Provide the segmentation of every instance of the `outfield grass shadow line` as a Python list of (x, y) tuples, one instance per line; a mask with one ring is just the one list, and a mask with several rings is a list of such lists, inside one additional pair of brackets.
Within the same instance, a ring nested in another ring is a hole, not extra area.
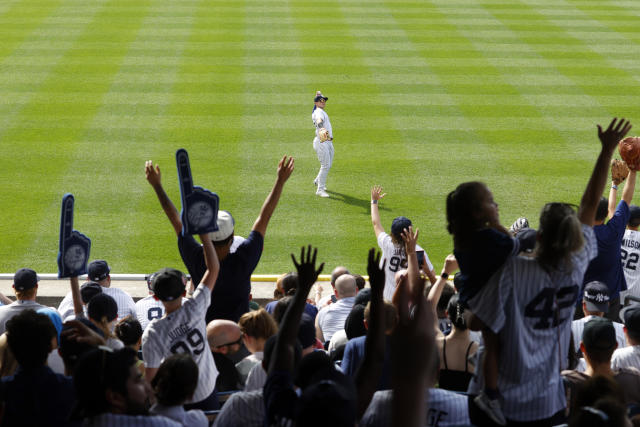
[[(370, 200), (357, 198), (346, 194), (341, 193), (334, 191), (328, 190), (326, 192), (330, 194), (332, 199), (342, 202), (349, 205), (362, 207), (366, 214), (370, 214)], [(379, 206), (379, 210), (387, 211), (390, 209), (383, 207)]]

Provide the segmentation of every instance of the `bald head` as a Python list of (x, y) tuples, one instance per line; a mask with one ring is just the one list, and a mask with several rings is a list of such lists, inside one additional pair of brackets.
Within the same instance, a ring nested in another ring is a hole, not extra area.
[(338, 300), (339, 299), (356, 296), (357, 291), (357, 285), (355, 277), (349, 274), (343, 274), (336, 280), (335, 287)]
[(234, 353), (239, 350), (242, 333), (238, 324), (232, 321), (220, 319), (210, 321), (206, 328), (207, 338), (211, 351), (226, 354)]
[(331, 285), (335, 288), (336, 284), (336, 280), (341, 276), (345, 274), (349, 274), (349, 272), (347, 268), (343, 266), (338, 266), (332, 271), (331, 276)]

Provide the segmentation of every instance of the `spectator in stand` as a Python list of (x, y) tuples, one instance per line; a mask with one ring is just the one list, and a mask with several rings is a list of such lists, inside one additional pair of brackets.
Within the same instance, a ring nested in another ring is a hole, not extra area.
[(244, 344), (251, 354), (236, 364), (236, 369), (240, 377), (240, 382), (244, 384), (252, 368), (256, 365), (261, 363), (263, 359), (263, 350), (267, 339), (277, 333), (278, 328), (277, 324), (271, 315), (266, 310), (261, 308), (261, 309), (243, 314), (238, 323), (241, 331)]
[(153, 288), (154, 293), (165, 305), (165, 317), (152, 321), (143, 333), (142, 344), (143, 358), (146, 368), (146, 381), (152, 381), (164, 359), (178, 352), (191, 353), (199, 368), (199, 376), (198, 387), (185, 409), (194, 409), (213, 410), (218, 409), (219, 405), (214, 388), (218, 373), (211, 352), (207, 350), (205, 314), (211, 302), (211, 293), (219, 272), (219, 262), (211, 240), (208, 234), (199, 235), (204, 247), (203, 257), (207, 268), (193, 296), (183, 304), (182, 299), (186, 291), (185, 277), (180, 271), (169, 268), (162, 269), (154, 279)]
[(355, 298), (353, 306), (345, 321), (344, 329), (339, 330), (331, 337), (327, 350), (333, 359), (337, 360), (342, 360), (345, 348), (348, 341), (354, 338), (366, 335), (367, 331), (364, 320), (365, 309), (371, 298), (370, 288), (359, 290)]
[(334, 333), (344, 328), (345, 322), (354, 304), (357, 291), (357, 287), (355, 279), (351, 274), (344, 274), (337, 279), (335, 285), (335, 294), (338, 301), (321, 310), (316, 317), (316, 336), (321, 342), (328, 343), (331, 339)]
[(99, 346), (105, 346), (105, 341), (102, 333), (92, 322), (85, 318), (68, 321), (64, 324), (60, 336), (60, 343), (59, 352), (65, 367), (65, 375), (72, 376), (74, 373), (76, 365), (83, 355), (95, 349)]
[[(378, 203), (386, 194), (380, 186), (374, 186), (371, 190), (371, 218), (375, 235), (377, 239), (378, 245), (381, 249), (383, 254), (383, 258), (386, 262), (386, 280), (384, 296), (386, 300), (391, 301), (396, 288), (395, 275), (398, 271), (407, 267), (407, 258), (401, 234), (404, 229), (406, 229), (412, 225), (411, 221), (404, 216), (396, 217), (391, 224), (391, 235), (387, 234), (382, 225), (379, 212)], [(419, 269), (423, 270), (433, 285), (436, 281), (434, 269), (424, 249), (418, 246), (417, 249), (418, 254)]]
[(316, 286), (316, 298), (315, 300), (318, 311), (331, 304), (337, 301), (335, 294), (335, 285), (336, 281), (341, 275), (346, 274), (350, 274), (349, 270), (343, 266), (336, 266), (332, 272), (330, 278), (330, 283), (332, 288), (332, 292), (330, 294), (323, 297), (322, 295), (323, 289), (319, 282)]
[(146, 277), (147, 286), (149, 295), (135, 302), (137, 317), (143, 330), (143, 332), (152, 320), (161, 318), (165, 315), (164, 306), (158, 298), (155, 298), (152, 288), (153, 279), (157, 273), (152, 273)]
[[(102, 288), (103, 293), (109, 295), (116, 301), (117, 307), (117, 317), (123, 318), (129, 315), (136, 317), (135, 304), (131, 296), (122, 289), (111, 287), (111, 278), (110, 273), (111, 269), (105, 260), (94, 260), (88, 266), (88, 277), (89, 281), (98, 283)], [(74, 315), (74, 307), (71, 292), (69, 292), (60, 303), (58, 310), (61, 316), (64, 321), (69, 320), (70, 316)]]
[(620, 297), (622, 304), (626, 296), (633, 296), (640, 299), (640, 266), (638, 265), (640, 261), (640, 233), (638, 230), (640, 226), (640, 207), (632, 204), (629, 208), (629, 221), (622, 240), (621, 256), (624, 274), (627, 286), (627, 290), (621, 292)]
[(0, 334), (5, 333), (5, 325), (7, 321), (24, 310), (30, 309), (35, 311), (46, 307), (36, 302), (39, 278), (34, 270), (26, 268), (22, 268), (15, 273), (13, 286), (17, 300), (5, 306), (0, 306)]
[[(592, 260), (584, 276), (583, 284), (595, 281), (601, 281), (609, 287), (610, 295), (609, 310), (606, 314), (606, 318), (617, 321), (620, 308), (620, 292), (628, 289), (622, 266), (621, 253), (621, 245), (630, 216), (629, 205), (634, 194), (637, 172), (631, 168), (622, 193), (622, 200), (616, 205), (618, 185), (612, 183), (609, 195), (609, 199), (601, 198), (596, 213), (593, 229), (597, 239), (598, 251), (597, 257)], [(580, 317), (581, 306), (578, 302), (577, 312)], [(610, 218), (605, 225), (606, 217)]]
[(598, 375), (586, 380), (577, 396), (575, 405), (577, 409), (572, 415), (569, 423), (569, 427), (626, 427), (631, 425), (626, 415), (627, 409), (622, 402), (624, 401), (623, 393), (619, 386), (610, 377)]
[(52, 348), (47, 359), (47, 364), (55, 373), (64, 374), (65, 370), (64, 363), (58, 351), (60, 344), (60, 334), (63, 326), (61, 318), (56, 309), (49, 307), (37, 310), (38, 313), (47, 315), (53, 324), (56, 331), (56, 339), (52, 346)]
[[(598, 133), (602, 147), (590, 179), (583, 194), (577, 216), (572, 206), (562, 203), (548, 203), (542, 209), (535, 257), (512, 256), (507, 259), (502, 269), (468, 301), (472, 314), (472, 329), (489, 328), (497, 337), (504, 351), (496, 358), (498, 387), (503, 398), (502, 405), (504, 416), (512, 422), (537, 422), (540, 426), (558, 424), (564, 421), (565, 397), (560, 371), (567, 363), (564, 355), (569, 355), (571, 321), (577, 297), (581, 288), (583, 275), (589, 263), (598, 253), (593, 228), (599, 198), (605, 186), (610, 160), (619, 140), (632, 128), (627, 121), (614, 119), (604, 132), (598, 125)], [(474, 395), (484, 388), (483, 373), (480, 369), (470, 384), (470, 417), (473, 424), (491, 425), (492, 421), (475, 406)], [(496, 205), (488, 198), (486, 208), (496, 210)], [(555, 305), (557, 309), (549, 311), (542, 308)]]
[(206, 330), (208, 344), (219, 373), (216, 383), (216, 390), (219, 392), (239, 390), (241, 388), (240, 377), (236, 368), (234, 360), (230, 358), (239, 352), (242, 346), (243, 339), (241, 330), (237, 323), (229, 320), (217, 319), (208, 323)]
[(635, 304), (625, 307), (620, 313), (620, 317), (624, 324), (624, 331), (628, 347), (617, 350), (613, 353), (611, 367), (614, 369), (629, 367), (640, 369), (640, 305)]
[[(265, 201), (249, 235), (232, 254), (230, 250), (234, 237), (234, 220), (230, 213), (225, 211), (218, 211), (218, 231), (210, 233), (209, 240), (213, 242), (220, 264), (220, 273), (211, 297), (216, 304), (207, 309), (206, 322), (216, 319), (225, 319), (237, 322), (241, 315), (249, 311), (249, 302), (251, 286), (250, 278), (261, 257), (267, 227), (281, 195), (284, 185), (294, 170), (294, 159), (285, 156), (279, 161), (276, 181)], [(203, 247), (191, 236), (183, 236), (180, 215), (161, 185), (161, 174), (158, 166), (154, 167), (152, 161), (147, 161), (145, 165), (146, 178), (155, 191), (159, 201), (178, 238), (178, 246), (182, 258), (194, 283), (200, 283), (206, 268), (202, 260)]]
[(87, 308), (89, 319), (91, 321), (101, 330), (105, 337), (107, 346), (115, 350), (123, 348), (124, 344), (118, 339), (114, 333), (115, 326), (117, 319), (117, 305), (115, 300), (106, 293), (95, 295), (88, 303)]
[(128, 347), (115, 351), (101, 347), (86, 354), (79, 361), (74, 374), (74, 381), (78, 403), (74, 416), (78, 419), (83, 420), (85, 425), (100, 427), (120, 426), (135, 427), (182, 427), (179, 423), (161, 416), (149, 416), (149, 410), (153, 396), (149, 383), (142, 376), (136, 366), (136, 353)]
[[(125, 318), (120, 320), (115, 327), (115, 335), (125, 346), (134, 350), (138, 354), (140, 350), (142, 341), (143, 330), (138, 319), (128, 316)], [(141, 373), (145, 376), (145, 366), (142, 360), (137, 360), (137, 366)]]
[(626, 405), (635, 404), (640, 404), (640, 371), (634, 368), (623, 368), (611, 370), (611, 357), (617, 346), (616, 333), (611, 320), (600, 317), (595, 317), (585, 323), (580, 348), (586, 360), (586, 372), (571, 370), (562, 371), (562, 375), (565, 382), (570, 411), (573, 414), (576, 410), (575, 401), (580, 390), (586, 380), (597, 375), (605, 376), (614, 379), (620, 386), (624, 394), (624, 401)]
[[(591, 320), (598, 317), (602, 318), (608, 312), (610, 299), (609, 296), (609, 288), (602, 282), (595, 281), (585, 284), (582, 307), (585, 317), (573, 321), (571, 325), (574, 348), (576, 354), (580, 349), (580, 340), (583, 334), (583, 329), (586, 323)], [(617, 347), (622, 348), (626, 346), (624, 331), (624, 326), (617, 322), (611, 322), (615, 329), (617, 341)]]
[(28, 309), (14, 315), (6, 324), (8, 344), (18, 363), (18, 368), (15, 375), (3, 378), (0, 384), (1, 396), (3, 408), (2, 426), (67, 426), (69, 416), (75, 402), (75, 395), (71, 378), (53, 372), (46, 364), (46, 360), (57, 338), (57, 332), (51, 321), (46, 315)]
[[(296, 273), (290, 272), (283, 276), (281, 280), (281, 284), (284, 295), (282, 296), (292, 296), (295, 292), (297, 288), (298, 282), (298, 278)], [(316, 316), (318, 312), (318, 308), (314, 305), (307, 301), (305, 308), (305, 312), (315, 320)], [(278, 303), (278, 300), (267, 303), (265, 309), (269, 314), (273, 314), (275, 308)]]
[(203, 411), (195, 409), (187, 411), (183, 408), (183, 404), (192, 398), (198, 384), (199, 371), (198, 366), (189, 353), (176, 353), (163, 361), (151, 383), (157, 401), (150, 409), (150, 413), (167, 417), (186, 427), (208, 427), (209, 421)]

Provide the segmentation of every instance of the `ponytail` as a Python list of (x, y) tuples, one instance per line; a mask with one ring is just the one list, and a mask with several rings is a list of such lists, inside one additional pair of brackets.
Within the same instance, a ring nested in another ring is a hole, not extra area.
[(582, 248), (584, 244), (584, 240), (581, 224), (574, 210), (570, 205), (562, 203), (548, 203), (543, 208), (540, 218), (540, 237), (539, 245), (537, 249), (536, 257), (545, 270), (555, 270), (567, 268), (571, 269), (571, 255)]

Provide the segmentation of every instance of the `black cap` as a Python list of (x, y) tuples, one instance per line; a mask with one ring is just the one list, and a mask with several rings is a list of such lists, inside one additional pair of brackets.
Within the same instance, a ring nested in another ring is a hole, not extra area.
[(100, 321), (105, 316), (109, 323), (117, 318), (118, 310), (116, 301), (110, 296), (104, 293), (96, 295), (88, 302), (87, 312), (90, 319)]
[(34, 270), (27, 268), (22, 268), (17, 271), (14, 276), (14, 288), (17, 290), (22, 291), (30, 289), (36, 287), (39, 280), (39, 278)]
[(108, 276), (110, 272), (110, 268), (105, 260), (95, 260), (90, 263), (88, 267), (88, 276), (89, 280), (98, 282), (104, 279)]
[(328, 100), (328, 97), (324, 96), (319, 90), (317, 93), (316, 91), (316, 96), (314, 98), (314, 102), (317, 102), (324, 99), (325, 101)]
[(314, 320), (308, 314), (304, 313), (303, 314), (300, 321), (298, 333), (298, 339), (303, 349), (315, 344), (316, 340)]
[(640, 207), (636, 205), (631, 205), (630, 204), (629, 209), (630, 214), (628, 223), (633, 224), (637, 224), (640, 220)]
[(640, 304), (633, 304), (623, 308), (620, 312), (620, 318), (623, 322), (626, 327), (632, 334), (636, 336), (640, 335)]
[(586, 322), (583, 330), (582, 341), (587, 349), (611, 350), (615, 347), (617, 343), (615, 330), (612, 321), (605, 318), (597, 317)]
[(593, 281), (585, 284), (583, 300), (586, 304), (587, 310), (591, 312), (602, 312), (607, 313), (609, 309), (610, 293), (608, 286), (602, 282), (597, 281)]
[(103, 292), (102, 287), (98, 283), (94, 282), (85, 282), (80, 288), (81, 297), (83, 304), (88, 304), (91, 299), (95, 296)]
[(180, 298), (184, 294), (185, 288), (184, 275), (178, 270), (171, 268), (165, 268), (158, 271), (153, 280), (152, 286), (152, 290), (157, 298), (162, 301), (171, 301)]
[(398, 217), (397, 217), (392, 221), (391, 230), (392, 235), (399, 237), (403, 231), (404, 229), (408, 229), (412, 224), (411, 219), (410, 221), (407, 217), (402, 216)]

